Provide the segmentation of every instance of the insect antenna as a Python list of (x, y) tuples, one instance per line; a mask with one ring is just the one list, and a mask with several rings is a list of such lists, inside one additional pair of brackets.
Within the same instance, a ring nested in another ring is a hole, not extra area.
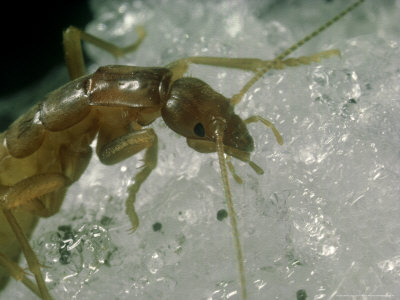
[(243, 96), (251, 87), (256, 82), (268, 71), (276, 64), (310, 40), (315, 37), (335, 23), (357, 7), (366, 0), (359, 0), (351, 5), (340, 13), (312, 32), (299, 41), (294, 44), (288, 48), (271, 61), (266, 65), (260, 68), (255, 74), (243, 87), (238, 94), (233, 95), (231, 101), (233, 105), (238, 104)]
[(232, 231), (238, 264), (240, 279), (241, 291), (241, 295), (243, 300), (247, 299), (246, 284), (244, 269), (243, 255), (240, 241), (239, 234), (236, 217), (236, 213), (233, 205), (229, 182), (228, 178), (228, 174), (226, 166), (226, 161), (224, 152), (223, 139), (223, 133), (225, 128), (225, 124), (219, 120), (215, 121), (216, 128), (215, 132), (216, 138), (216, 145), (223, 186), (226, 202), (228, 209), (228, 213), (232, 230)]

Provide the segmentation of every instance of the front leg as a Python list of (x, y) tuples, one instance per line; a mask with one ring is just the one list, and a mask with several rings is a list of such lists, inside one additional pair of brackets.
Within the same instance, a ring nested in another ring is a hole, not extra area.
[[(152, 128), (148, 128), (124, 135), (109, 142), (99, 141), (98, 145), (102, 145), (96, 150), (101, 161), (106, 164), (112, 164), (117, 163), (143, 150), (146, 150), (143, 160), (144, 164), (141, 169), (140, 172), (135, 175), (133, 184), (128, 187), (128, 196), (126, 200), (126, 212), (130, 220), (132, 227), (132, 231), (136, 230), (139, 223), (137, 215), (134, 207), (134, 203), (136, 199), (136, 195), (139, 191), (140, 187), (150, 174), (157, 164), (158, 144), (157, 136)], [(99, 140), (102, 139), (101, 133), (100, 131)]]
[(323, 59), (332, 57), (333, 56), (340, 56), (340, 51), (336, 49), (333, 49), (313, 54), (309, 56), (303, 56), (296, 58), (282, 59), (286, 56), (279, 57), (272, 60), (263, 60), (255, 58), (234, 58), (214, 57), (198, 56), (189, 57), (177, 60), (165, 66), (173, 72), (172, 82), (182, 77), (186, 72), (190, 64), (196, 64), (238, 69), (248, 71), (255, 72), (254, 76), (246, 83), (239, 93), (233, 95), (231, 101), (233, 105), (239, 104), (243, 96), (250, 88), (257, 81), (268, 71), (274, 69), (280, 70), (286, 67), (294, 67), (302, 65), (308, 65), (314, 62), (319, 62)]

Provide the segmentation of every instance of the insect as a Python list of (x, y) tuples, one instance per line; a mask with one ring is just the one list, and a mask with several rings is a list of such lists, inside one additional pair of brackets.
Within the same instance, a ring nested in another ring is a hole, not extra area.
[[(249, 159), (255, 144), (245, 125), (255, 122), (261, 122), (272, 130), (279, 144), (283, 144), (283, 139), (273, 124), (260, 116), (253, 116), (243, 120), (234, 112), (234, 107), (257, 80), (269, 70), (311, 63), (338, 54), (337, 50), (324, 51), (307, 57), (285, 59), (289, 54), (352, 10), (363, 1), (357, 2), (272, 60), (219, 58), (213, 57), (191, 57), (180, 59), (162, 67), (104, 66), (91, 75), (85, 75), (81, 45), (81, 40), (91, 43), (117, 56), (136, 49), (145, 37), (144, 29), (137, 27), (139, 38), (137, 42), (126, 48), (121, 49), (72, 27), (65, 32), (64, 41), (67, 65), (72, 81), (54, 91), (43, 101), (33, 107), (10, 126), (7, 131), (0, 135), (0, 190), (2, 214), (0, 221), (1, 226), (0, 263), (3, 267), (2, 282), (10, 275), (21, 281), (42, 299), (51, 299), (40, 270), (40, 264), (27, 241), (39, 217), (53, 216), (61, 206), (67, 188), (82, 175), (92, 155), (90, 144), (97, 134), (96, 154), (104, 164), (114, 164), (144, 150), (144, 167), (134, 176), (134, 183), (129, 187), (126, 210), (134, 231), (138, 225), (138, 218), (134, 208), (136, 194), (157, 163), (157, 137), (153, 129), (146, 127), (161, 116), (167, 126), (187, 139), (188, 146), (201, 153), (217, 152), (237, 257), (242, 299), (247, 297), (243, 258), (228, 179), (228, 167), (236, 181), (242, 180), (235, 173), (230, 156), (246, 162), (260, 175), (264, 171)], [(190, 64), (200, 64), (254, 71), (254, 76), (231, 100), (216, 92), (204, 82), (198, 79), (184, 76)], [(30, 270), (34, 274), (36, 283), (31, 282), (23, 271), (16, 263), (21, 249), (27, 260)]]

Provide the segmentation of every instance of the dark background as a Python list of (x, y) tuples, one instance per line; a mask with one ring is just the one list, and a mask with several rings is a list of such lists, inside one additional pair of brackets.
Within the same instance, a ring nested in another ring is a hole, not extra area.
[[(9, 111), (1, 108), (5, 101), (15, 101), (15, 110), (19, 110), (20, 103), (13, 99), (13, 95), (26, 88), (36, 84), (51, 70), (58, 65), (63, 65), (62, 33), (70, 24), (82, 28), (93, 18), (90, 11), (88, 1), (62, 1), (55, 1), (50, 6), (48, 2), (34, 1), (23, 2), (17, 1), (7, 3), (7, 7), (3, 6), (3, 16), (1, 20), (1, 57), (0, 122), (0, 132), (5, 130), (16, 117)], [(35, 103), (41, 99), (34, 99)]]
[(14, 92), (23, 86), (35, 81), (38, 77), (42, 76), (52, 67), (63, 62), (62, 37), (62, 31), (66, 29), (70, 24), (82, 28), (91, 20), (92, 16), (88, 5), (88, 1), (58, 1), (52, 2), (57, 5), (48, 6), (48, 3), (39, 1), (27, 1), (27, 4), (15, 0), (14, 2), (2, 12), (6, 15), (7, 11), (10, 13), (9, 18), (1, 18), (2, 32), (1, 36), (2, 42), (2, 51), (1, 94)]

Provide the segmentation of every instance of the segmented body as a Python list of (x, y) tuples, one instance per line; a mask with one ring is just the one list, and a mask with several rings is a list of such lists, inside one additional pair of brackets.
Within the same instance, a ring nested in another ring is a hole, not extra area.
[[(166, 95), (171, 74), (169, 70), (164, 68), (145, 68), (135, 67), (110, 66), (101, 68), (93, 74), (79, 78), (66, 84), (48, 95), (44, 101), (39, 103), (18, 119), (4, 132), (0, 136), (0, 188), (4, 190), (27, 178), (41, 174), (56, 173), (65, 176), (69, 185), (80, 178), (93, 154), (90, 145), (98, 133), (98, 141), (97, 150), (101, 149), (102, 145), (132, 130), (130, 126), (132, 122), (142, 125), (148, 125), (160, 116), (160, 103), (161, 97)], [(30, 210), (28, 206), (18, 207), (14, 210), (17, 219), (25, 233), (29, 238), (40, 216), (46, 217), (55, 214), (62, 203), (67, 186), (58, 190), (41, 197), (41, 201), (47, 201), (52, 208), (48, 213)], [(0, 215), (0, 252), (16, 261), (20, 253), (20, 246), (2, 213)], [(2, 270), (0, 280), (0, 285), (4, 285), (9, 274)], [(112, 98), (103, 97), (108, 92), (114, 93)], [(131, 106), (127, 106), (125, 97), (129, 97)]]

